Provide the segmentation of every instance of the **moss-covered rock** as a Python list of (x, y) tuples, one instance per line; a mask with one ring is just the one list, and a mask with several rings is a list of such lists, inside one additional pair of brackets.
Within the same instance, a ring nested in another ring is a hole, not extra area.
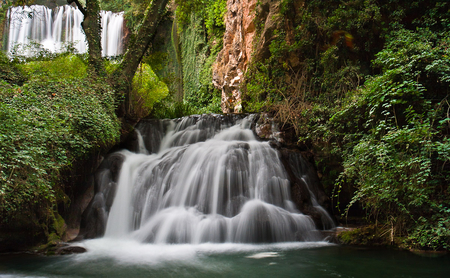
[(394, 228), (388, 225), (383, 226), (379, 225), (372, 224), (355, 228), (349, 228), (342, 230), (338, 231), (336, 236), (339, 242), (343, 244), (350, 245), (356, 245), (379, 246), (394, 246), (398, 247), (402, 246), (403, 238), (395, 237), (393, 231)]

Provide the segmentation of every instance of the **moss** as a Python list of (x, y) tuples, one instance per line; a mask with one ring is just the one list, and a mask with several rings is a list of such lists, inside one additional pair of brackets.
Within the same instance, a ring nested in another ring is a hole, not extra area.
[(207, 59), (209, 50), (206, 38), (206, 34), (203, 28), (201, 19), (193, 14), (189, 24), (183, 31), (181, 35), (181, 51), (183, 71), (183, 85), (185, 94), (184, 98), (189, 101), (195, 101), (197, 93), (202, 89), (202, 85), (200, 81), (200, 72), (202, 67)]
[(158, 77), (162, 81), (167, 85), (170, 95), (175, 96), (175, 100), (181, 101), (183, 97), (182, 79), (181, 56), (178, 58), (179, 48), (178, 35), (176, 26), (177, 26), (176, 20), (170, 18), (166, 18), (160, 23), (156, 37), (152, 45), (151, 53), (143, 59), (143, 62), (149, 64), (154, 72)]
[(399, 237), (391, 237), (391, 226), (385, 226), (377, 225), (371, 224), (373, 225), (369, 225), (340, 232), (336, 235), (340, 243), (348, 245), (357, 245), (380, 246), (398, 246), (396, 247), (402, 246), (403, 238)]
[(11, 63), (6, 55), (6, 54), (1, 51), (0, 52), (0, 80), (4, 80), (10, 84), (15, 85), (21, 85), (27, 80), (22, 72), (15, 64)]
[(54, 218), (52, 228), (54, 231), (49, 236), (49, 241), (53, 239), (57, 239), (58, 240), (62, 239), (66, 231), (66, 225), (64, 219), (59, 214), (55, 212), (54, 214)]
[(183, 81), (184, 101), (190, 104), (197, 113), (220, 112), (220, 92), (212, 86), (212, 68), (216, 55), (221, 49), (223, 45), (218, 45), (211, 46), (203, 20), (198, 16), (192, 13), (190, 22), (184, 27), (180, 36), (182, 65), (183, 71)]

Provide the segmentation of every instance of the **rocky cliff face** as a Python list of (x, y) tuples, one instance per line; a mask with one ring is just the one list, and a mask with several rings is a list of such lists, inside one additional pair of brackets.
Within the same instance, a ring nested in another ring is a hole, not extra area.
[(227, 0), (226, 29), (223, 42), (223, 48), (217, 58), (213, 71), (213, 82), (216, 87), (222, 90), (222, 110), (224, 113), (241, 112), (241, 107), (242, 95), (240, 88), (248, 63), (251, 57), (254, 37), (256, 29), (254, 23), (255, 10), (257, 0)]
[[(274, 30), (280, 27), (276, 16), (279, 12), (280, 1), (275, 0), (228, 0), (227, 4), (226, 29), (223, 42), (224, 46), (222, 51), (218, 55), (213, 72), (213, 84), (222, 91), (222, 110), (224, 113), (241, 112), (242, 94), (240, 87), (244, 80), (244, 76), (251, 59), (259, 60), (263, 60), (269, 56), (269, 46), (274, 34)], [(256, 24), (261, 26), (258, 32)]]

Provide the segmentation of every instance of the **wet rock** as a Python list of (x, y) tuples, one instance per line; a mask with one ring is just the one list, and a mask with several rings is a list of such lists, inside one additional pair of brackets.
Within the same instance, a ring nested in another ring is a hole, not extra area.
[(81, 216), (80, 232), (76, 240), (79, 240), (89, 238), (95, 238), (103, 235), (106, 227), (107, 214), (112, 204), (116, 191), (121, 166), (125, 158), (123, 154), (117, 152), (108, 155), (98, 168), (95, 177), (95, 187), (94, 196)]
[(59, 248), (58, 248), (54, 254), (61, 255), (75, 254), (84, 253), (88, 251), (83, 247), (79, 246), (64, 246)]
[(279, 149), (281, 156), (280, 158), (289, 176), (291, 184), (291, 196), (292, 200), (301, 212), (310, 216), (315, 223), (317, 228), (326, 230), (335, 227), (336, 220), (331, 215), (331, 201), (325, 193), (317, 173), (314, 163), (310, 163), (304, 156), (303, 153), (294, 149), (282, 148)]
[(255, 133), (260, 139), (264, 140), (268, 140), (272, 139), (281, 144), (285, 144), (284, 134), (285, 133), (281, 132), (278, 126), (273, 117), (266, 113), (262, 113), (259, 118), (255, 125)]

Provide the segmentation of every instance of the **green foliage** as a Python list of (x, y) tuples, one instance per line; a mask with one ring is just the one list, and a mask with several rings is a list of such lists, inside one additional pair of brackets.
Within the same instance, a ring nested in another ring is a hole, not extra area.
[(360, 200), (371, 214), (384, 219), (394, 217), (397, 232), (408, 235), (408, 243), (420, 248), (441, 249), (448, 249), (450, 240), (447, 230), (450, 214), (447, 207), (450, 202), (450, 194), (448, 184), (450, 180), (450, 170), (448, 166), (450, 145), (449, 137), (448, 112), (449, 107), (448, 96), (450, 71), (447, 46), (449, 36), (447, 32), (434, 33), (427, 29), (418, 29), (414, 31), (401, 29), (391, 33), (384, 50), (379, 53), (374, 63), (382, 68), (383, 74), (370, 79), (352, 100), (331, 118), (331, 123), (353, 134), (342, 138), (346, 145), (343, 150), (343, 179), (353, 181), (357, 186), (357, 191), (349, 206)]
[(115, 12), (124, 12), (124, 16), (125, 22), (128, 28), (133, 32), (137, 30), (140, 23), (144, 17), (144, 14), (149, 2), (144, 0), (100, 0), (100, 9)]
[[(100, 0), (100, 6), (102, 10), (105, 10), (115, 12), (119, 12), (124, 11), (128, 8), (132, 1), (126, 0)], [(140, 3), (143, 1), (136, 1), (136, 3)]]
[(173, 119), (195, 114), (199, 114), (194, 110), (193, 111), (192, 106), (185, 102), (178, 102), (174, 101), (170, 97), (159, 102), (154, 105), (154, 109), (152, 113), (152, 117), (159, 119)]
[(450, 196), (449, 136), (450, 130), (449, 102), (450, 64), (448, 49), (450, 33), (449, 4), (432, 1), (374, 1), (370, 0), (334, 1), (309, 1), (302, 4), (291, 0), (282, 0), (279, 15), (271, 17), (269, 27), (278, 26), (270, 33), (263, 33), (265, 26), (257, 25), (261, 43), (270, 42), (265, 49), (257, 49), (258, 60), (254, 60), (246, 74), (244, 110), (255, 112), (263, 110), (274, 112), (285, 128), (292, 128), (303, 145), (342, 163), (337, 169), (342, 170), (335, 192), (342, 192), (342, 186), (355, 185), (356, 191), (348, 208), (357, 203), (363, 207), (370, 219), (375, 219), (392, 234), (391, 239), (398, 244), (397, 238), (402, 237), (408, 247), (448, 250), (449, 243), (448, 228)]
[[(318, 105), (329, 107), (337, 107), (345, 95), (363, 83), (366, 77), (374, 72), (371, 63), (375, 54), (383, 49), (385, 37), (389, 32), (406, 24), (413, 25), (412, 21), (406, 21), (406, 17), (419, 19), (425, 21), (425, 16), (417, 16), (417, 9), (430, 10), (430, 16), (437, 14), (432, 5), (423, 0), (410, 2), (398, 0), (380, 3), (372, 0), (332, 1), (309, 1), (301, 5), (296, 1), (282, 0), (279, 15), (273, 17), (271, 25), (279, 26), (272, 33), (265, 34), (264, 41), (270, 41), (268, 53), (261, 53), (261, 58), (253, 64), (247, 72), (244, 109), (250, 112), (256, 112), (263, 108), (267, 111), (280, 100), (291, 99), (298, 105), (291, 106), (291, 110), (297, 110), (294, 114), (302, 114), (304, 109)], [(307, 121), (296, 129), (303, 132), (298, 136), (307, 137), (316, 127), (315, 123)], [(297, 125), (297, 121), (290, 121), (290, 125)], [(310, 138), (313, 144), (319, 138)], [(257, 29), (262, 33), (263, 25)]]
[[(296, 1), (283, 0), (280, 7), (280, 15), (272, 18), (272, 25), (283, 27), (274, 30), (272, 36), (263, 39), (270, 42), (267, 53), (261, 53), (263, 60), (251, 64), (247, 73), (244, 100), (244, 111), (257, 112), (262, 109), (275, 112), (280, 120), (295, 129), (297, 135), (313, 143), (320, 141), (322, 136), (314, 137), (313, 135), (327, 119), (331, 114), (325, 115), (324, 111), (332, 112), (333, 108), (346, 92), (356, 88), (364, 77), (362, 72), (366, 72), (371, 58), (368, 50), (363, 47), (365, 43), (372, 46), (377, 45), (371, 42), (378, 40), (376, 29), (380, 23), (379, 8), (375, 1), (311, 1), (302, 6), (297, 6)], [(260, 33), (263, 27), (258, 27)]]
[(177, 5), (177, 19), (182, 25), (186, 25), (190, 22), (192, 14), (196, 15), (204, 20), (209, 36), (221, 39), (225, 28), (225, 23), (224, 23), (226, 11), (227, 4), (227, 0), (189, 0), (187, 1), (179, 0), (174, 1)]
[(427, 249), (436, 250), (441, 249), (450, 250), (450, 218), (447, 216), (450, 214), (450, 210), (447, 208), (443, 208), (441, 207), (438, 215), (434, 215), (429, 218), (419, 217), (417, 223), (412, 231), (408, 236), (406, 240), (406, 243), (411, 246), (421, 249)]
[[(161, 31), (153, 42), (151, 52), (146, 54), (143, 61), (151, 66), (154, 72), (169, 88), (171, 96), (162, 101), (158, 101), (154, 109), (159, 111), (152, 111), (153, 116), (162, 118), (189, 113), (203, 113), (220, 112), (220, 103), (221, 99), (220, 92), (214, 88), (212, 81), (212, 67), (216, 56), (222, 47), (221, 43), (224, 30), (224, 17), (226, 10), (226, 0), (203, 0), (199, 1), (176, 1), (177, 6), (175, 18), (166, 17), (162, 23)], [(168, 33), (168, 26), (172, 26), (172, 33)]]
[(79, 56), (67, 53), (56, 56), (53, 60), (37, 60), (22, 64), (19, 64), (18, 67), (22, 69), (23, 72), (27, 72), (30, 79), (38, 80), (43, 81), (55, 81), (77, 79), (82, 79), (86, 78), (87, 74), (87, 63), (84, 59)]
[(209, 35), (213, 37), (221, 40), (225, 29), (225, 23), (224, 21), (227, 9), (227, 0), (215, 0), (217, 1), (212, 1), (206, 6), (206, 10), (205, 23)]
[(153, 108), (154, 103), (159, 102), (168, 95), (169, 91), (168, 87), (164, 82), (160, 81), (149, 65), (144, 63), (145, 64), (141, 64), (133, 79), (132, 87), (132, 91), (130, 95), (133, 108), (136, 118), (142, 118), (147, 116)]
[(114, 60), (105, 60), (104, 63), (106, 73), (110, 75), (119, 68), (121, 64), (118, 62)]
[(20, 68), (15, 65), (10, 63), (9, 59), (4, 53), (0, 51), (0, 79), (5, 81), (11, 84), (21, 85), (26, 79)]
[[(57, 200), (55, 192), (60, 190), (59, 180), (61, 171), (69, 168), (74, 159), (81, 158), (95, 150), (113, 144), (119, 137), (119, 123), (115, 115), (115, 103), (113, 93), (102, 81), (94, 82), (90, 80), (74, 78), (63, 79), (66, 73), (59, 73), (55, 70), (65, 58), (71, 60), (69, 55), (56, 60), (54, 65), (49, 61), (43, 62), (43, 71), (37, 76), (30, 76), (31, 80), (22, 86), (12, 85), (1, 79), (0, 94), (0, 219), (4, 222), (11, 220), (14, 216), (29, 211), (40, 212), (44, 215), (55, 206)], [(36, 61), (30, 64), (18, 65), (28, 74), (35, 73), (39, 68)], [(45, 73), (49, 74), (49, 78), (40, 80)]]
[(187, 104), (191, 106), (192, 110), (202, 113), (220, 112), (220, 92), (212, 85), (212, 68), (215, 58), (221, 47), (212, 47), (208, 44), (208, 40), (204, 30), (202, 29), (203, 21), (193, 14), (189, 23), (184, 29), (180, 36), (181, 46), (181, 56), (183, 72), (183, 78), (184, 100)]

